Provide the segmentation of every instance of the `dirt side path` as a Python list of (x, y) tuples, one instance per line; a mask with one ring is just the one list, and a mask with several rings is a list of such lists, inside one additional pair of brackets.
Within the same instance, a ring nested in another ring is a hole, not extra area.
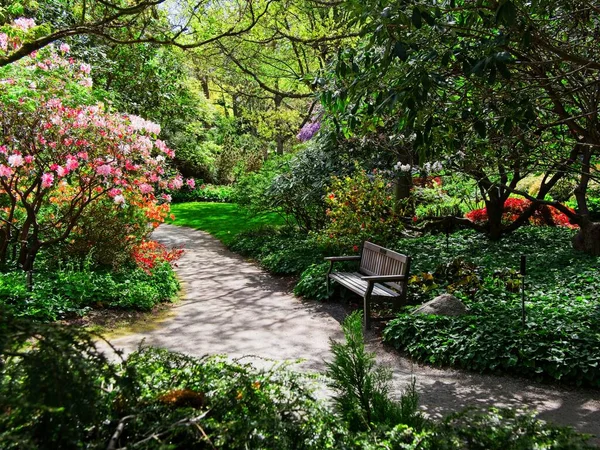
[[(129, 352), (134, 350), (143, 338), (147, 344), (193, 355), (226, 354), (234, 358), (248, 355), (277, 360), (290, 360), (303, 359), (299, 367), (303, 370), (322, 371), (330, 357), (329, 338), (339, 339), (343, 337), (339, 323), (346, 313), (341, 305), (332, 304), (322, 305), (302, 302), (289, 293), (286, 280), (271, 276), (239, 256), (229, 251), (217, 240), (204, 232), (163, 224), (154, 234), (154, 238), (168, 245), (183, 246), (187, 251), (178, 263), (177, 273), (183, 283), (184, 299), (174, 307), (172, 316), (153, 329), (110, 339), (115, 346)], [(414, 364), (381, 345), (378, 338), (372, 335), (368, 339), (371, 350), (376, 352), (379, 360), (393, 369), (395, 391), (399, 394), (412, 377), (416, 377), (423, 410), (435, 417), (469, 406), (483, 407), (492, 405), (536, 409), (540, 418), (560, 424), (573, 426), (580, 431), (600, 437), (600, 391), (574, 390), (536, 384), (530, 381), (506, 377), (477, 375), (456, 370), (440, 370)]]

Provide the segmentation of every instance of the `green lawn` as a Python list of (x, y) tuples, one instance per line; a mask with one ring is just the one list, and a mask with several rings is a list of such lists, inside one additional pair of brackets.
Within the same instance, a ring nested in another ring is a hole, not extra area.
[(193, 202), (189, 203), (181, 203), (171, 205), (171, 211), (175, 216), (175, 220), (167, 222), (180, 226), (185, 226), (205, 231), (216, 237), (226, 245), (230, 244), (234, 237), (241, 232), (253, 229), (259, 228), (266, 225), (282, 225), (285, 223), (283, 217), (275, 213), (265, 214), (259, 216), (253, 215), (245, 209), (235, 204), (225, 203)]

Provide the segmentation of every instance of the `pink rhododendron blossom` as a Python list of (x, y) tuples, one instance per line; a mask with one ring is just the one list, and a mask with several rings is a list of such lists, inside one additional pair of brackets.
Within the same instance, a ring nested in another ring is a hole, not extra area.
[(0, 50), (7, 51), (8, 47), (8, 35), (4, 33), (0, 33)]
[(85, 74), (90, 74), (91, 72), (91, 67), (90, 65), (86, 63), (82, 63), (80, 66), (80, 71)]
[(70, 48), (69, 44), (65, 43), (62, 43), (59, 48), (61, 52), (65, 54), (70, 52)]
[(167, 202), (169, 203), (173, 200), (172, 199), (171, 195), (167, 194), (162, 194), (161, 198)]
[(7, 147), (4, 145), (0, 145), (0, 154), (7, 154)]
[(125, 197), (122, 195), (118, 195), (114, 196), (114, 199), (113, 199), (116, 204), (124, 204), (125, 202)]
[(186, 182), (187, 186), (191, 189), (194, 189), (195, 187), (195, 180), (192, 178), (190, 178), (186, 180)]
[(26, 155), (28, 156), (25, 156), (24, 161), (25, 159), (25, 163), (30, 164), (34, 161), (34, 156), (30, 155)]
[(88, 160), (89, 157), (88, 156), (87, 152), (78, 152), (77, 155), (78, 158), (84, 160)]
[(24, 164), (24, 160), (21, 154), (15, 153), (17, 154), (13, 154), (8, 157), (8, 162), (11, 167), (19, 167), (23, 165)]
[(117, 188), (113, 188), (108, 191), (108, 195), (112, 198), (116, 197), (117, 196), (122, 194), (122, 190)]
[(17, 28), (26, 31), (36, 26), (35, 22), (33, 19), (29, 18), (19, 18), (14, 20), (13, 25)]
[(183, 185), (183, 180), (181, 176), (178, 176), (172, 180), (172, 187), (169, 188), (179, 190)]
[(60, 99), (56, 98), (52, 98), (46, 102), (46, 104), (49, 108), (56, 109), (61, 108), (62, 106), (62, 102)]
[(12, 175), (12, 170), (11, 168), (4, 165), (0, 164), (0, 177), (8, 177)]
[(146, 183), (142, 183), (139, 187), (141, 193), (144, 194), (148, 194), (152, 192), (154, 190), (152, 186)]
[(92, 79), (88, 77), (86, 77), (79, 81), (79, 83), (81, 86), (88, 87), (92, 87), (93, 83)]
[(110, 165), (106, 164), (104, 165), (102, 165), (96, 168), (96, 173), (100, 175), (107, 176), (111, 174), (112, 169)]
[(67, 159), (65, 166), (69, 171), (72, 171), (78, 168), (79, 166), (79, 162), (73, 157), (71, 157)]
[(69, 170), (62, 166), (58, 165), (55, 170), (58, 177), (63, 177), (69, 174)]
[(54, 181), (54, 175), (51, 173), (44, 173), (41, 178), (42, 183), (42, 187), (45, 188), (51, 187)]

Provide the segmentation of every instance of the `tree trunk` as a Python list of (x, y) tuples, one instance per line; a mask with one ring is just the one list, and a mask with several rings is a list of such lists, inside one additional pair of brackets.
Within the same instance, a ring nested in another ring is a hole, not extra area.
[(404, 213), (404, 215), (408, 215), (412, 214), (412, 211), (402, 211), (403, 207), (408, 205), (404, 204), (403, 200), (410, 198), (410, 193), (412, 186), (412, 176), (410, 172), (404, 172), (399, 174), (394, 185), (394, 195), (395, 205), (394, 203), (395, 212), (399, 214)]
[(491, 195), (489, 199), (485, 201), (488, 219), (488, 237), (492, 240), (499, 240), (502, 236), (504, 231), (504, 227), (502, 223), (502, 218), (504, 211), (504, 200), (500, 196)]
[(585, 215), (582, 221), (579, 223), (580, 229), (576, 236), (572, 239), (573, 248), (591, 255), (600, 256), (600, 223), (590, 221)]
[(209, 100), (210, 98), (210, 93), (208, 76), (201, 76), (199, 79), (201, 84), (203, 93), (206, 99)]
[[(281, 125), (280, 120), (277, 120), (276, 127), (276, 151), (278, 155), (283, 155), (284, 151), (284, 143), (285, 139), (281, 132)], [(283, 99), (282, 95), (276, 94), (274, 98), (275, 111), (279, 112)], [(278, 83), (276, 81), (276, 87), (278, 87)]]

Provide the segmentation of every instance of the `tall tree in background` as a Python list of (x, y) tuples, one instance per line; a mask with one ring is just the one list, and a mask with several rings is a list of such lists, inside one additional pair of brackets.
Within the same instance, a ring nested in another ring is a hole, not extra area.
[(234, 116), (242, 117), (256, 127), (256, 132), (265, 139), (272, 139), (275, 143), (277, 153), (282, 155), (286, 143), (311, 117), (315, 103), (316, 74), (324, 68), (343, 43), (347, 45), (357, 34), (348, 23), (348, 17), (342, 8), (318, 3), (307, 0), (297, 1), (285, 0), (272, 5), (269, 11), (253, 29), (242, 35), (226, 37), (194, 51), (199, 78), (204, 81), (206, 95), (213, 91), (217, 101), (221, 101), (226, 111), (230, 108)]

